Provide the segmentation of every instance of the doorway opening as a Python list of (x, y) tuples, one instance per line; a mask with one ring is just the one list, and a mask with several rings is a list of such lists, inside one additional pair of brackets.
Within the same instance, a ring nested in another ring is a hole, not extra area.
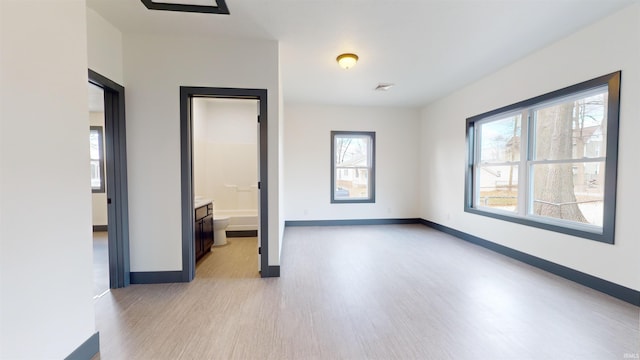
[[(268, 222), (267, 143), (267, 89), (248, 89), (193, 87), (180, 87), (181, 141), (182, 225), (182, 248), (183, 260), (182, 281), (192, 281), (195, 276), (196, 254), (197, 249), (196, 234), (195, 196), (203, 196), (196, 193), (194, 183), (194, 124), (195, 101), (196, 105), (203, 101), (219, 99), (234, 100), (253, 100), (257, 110), (257, 115), (255, 119), (258, 129), (256, 149), (258, 153), (257, 174), (257, 182), (253, 184), (226, 184), (229, 190), (237, 191), (236, 185), (250, 194), (253, 185), (257, 194), (257, 239), (258, 249), (256, 249), (255, 258), (262, 277), (278, 276), (279, 274), (272, 274), (268, 265)], [(223, 201), (219, 201), (220, 205), (215, 206), (222, 206)], [(217, 203), (217, 199), (210, 199)]]
[[(258, 245), (258, 184), (259, 144), (258, 100), (249, 99), (193, 97), (192, 104), (193, 173), (195, 212), (196, 277), (235, 278), (254, 278), (260, 276)], [(213, 214), (207, 218), (203, 206), (210, 203)]]
[(106, 181), (104, 163), (104, 94), (104, 89), (88, 82), (89, 114), (89, 144), (91, 180), (92, 204), (93, 252), (94, 292), (94, 298), (98, 298), (104, 295), (110, 289), (108, 241)]
[[(102, 95), (101, 107), (94, 106), (96, 116), (92, 115), (90, 104), (90, 118), (96, 121), (97, 128), (90, 129), (90, 139), (103, 154), (99, 152), (91, 162), (92, 170), (92, 189), (95, 200), (93, 212), (95, 229), (98, 234), (94, 238), (94, 248), (102, 253), (95, 254), (108, 262), (108, 288), (119, 288), (128, 286), (130, 282), (129, 255), (128, 197), (127, 188), (125, 115), (124, 98), (124, 88), (111, 80), (89, 69), (88, 74), (90, 95), (98, 98)], [(103, 269), (95, 268), (95, 271), (104, 273), (96, 276), (96, 290), (103, 287), (107, 277)], [(94, 103), (100, 103), (99, 99), (94, 99)], [(104, 260), (99, 264), (104, 268)]]

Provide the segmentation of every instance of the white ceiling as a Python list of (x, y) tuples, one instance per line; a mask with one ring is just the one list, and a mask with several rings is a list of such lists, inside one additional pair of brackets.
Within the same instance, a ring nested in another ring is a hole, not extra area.
[[(88, 0), (89, 6), (125, 33), (147, 33), (219, 37), (224, 36), (279, 40), (281, 52), (281, 78), (285, 102), (354, 105), (406, 106), (422, 106), (507, 65), (524, 56), (593, 22), (640, 0), (226, 0), (231, 15), (184, 13), (149, 10), (138, 0)], [(335, 57), (342, 52), (356, 52), (360, 57), (358, 64), (349, 71), (338, 68)], [(385, 92), (373, 91), (378, 83), (395, 83), (395, 87)]]

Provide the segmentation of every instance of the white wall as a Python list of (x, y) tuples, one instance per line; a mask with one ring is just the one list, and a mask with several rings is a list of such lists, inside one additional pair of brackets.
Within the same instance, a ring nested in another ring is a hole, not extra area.
[(279, 216), (279, 157), (278, 150), (279, 134), (278, 47), (276, 41), (254, 40), (242, 40), (144, 35), (124, 35), (124, 76), (126, 80), (127, 136), (131, 271), (177, 271), (182, 269), (181, 242), (181, 211), (179, 86), (233, 87), (238, 88), (264, 88), (268, 89), (269, 186), (269, 265), (279, 265), (279, 230), (281, 220)]
[(87, 34), (88, 42), (87, 47), (89, 68), (94, 71), (121, 85), (124, 85), (123, 66), (123, 59), (122, 36), (121, 32), (92, 9), (87, 8), (86, 12), (87, 20)]
[[(121, 32), (92, 9), (86, 8), (86, 14), (87, 24), (86, 28), (87, 38), (87, 46), (88, 68), (113, 81), (124, 86), (122, 36)], [(108, 220), (107, 205), (106, 200), (107, 198), (106, 193), (92, 193), (92, 225), (108, 225)], [(104, 131), (104, 112), (101, 119), (97, 113), (90, 113), (90, 124), (102, 126)]]
[[(417, 110), (397, 108), (302, 105), (286, 104), (285, 133), (285, 178), (287, 179), (285, 197), (285, 215), (287, 220), (327, 220), (350, 219), (406, 218), (418, 217), (418, 186), (419, 114)], [(330, 198), (331, 130), (376, 131), (376, 172), (375, 181), (376, 203), (352, 204), (330, 204)]]
[(91, 200), (88, 147), (86, 6), (84, 0), (52, 1), (4, 1), (0, 2), (1, 65), (0, 116), (0, 287), (0, 359), (63, 359), (96, 332), (92, 295), (93, 285), (91, 221)]
[[(640, 132), (640, 123), (637, 119), (639, 113), (640, 81), (640, 7), (635, 5), (584, 29), (426, 107), (422, 110), (421, 149), (421, 182), (424, 186), (421, 202), (421, 214), (423, 218), (569, 267), (640, 291), (640, 242), (637, 235), (637, 205), (640, 201), (638, 155), (640, 151), (636, 137)], [(465, 119), (469, 117), (622, 69), (617, 210), (615, 246), (463, 212), (465, 158)]]
[(247, 99), (228, 99), (194, 98), (193, 103), (193, 157), (194, 189), (195, 195), (214, 200), (215, 210), (258, 210), (258, 134), (257, 111), (258, 101)]
[[(105, 192), (101, 193), (92, 193), (92, 226), (100, 225), (104, 226), (108, 224), (108, 221), (106, 187), (105, 188)], [(103, 141), (103, 149), (104, 147), (104, 112), (89, 112), (89, 120), (90, 126), (101, 126), (103, 131), (102, 137)], [(106, 176), (104, 180), (106, 183)]]
[(278, 118), (278, 127), (279, 133), (278, 152), (279, 156), (278, 160), (280, 165), (278, 171), (279, 182), (278, 183), (278, 201), (280, 205), (278, 214), (280, 221), (278, 225), (279, 251), (279, 257), (282, 250), (282, 242), (284, 238), (285, 222), (285, 198), (284, 196), (286, 187), (285, 180), (286, 182), (285, 171), (285, 129), (284, 114), (285, 110), (281, 77), (280, 48), (280, 43), (278, 43), (278, 88), (279, 100), (278, 105), (280, 110)]

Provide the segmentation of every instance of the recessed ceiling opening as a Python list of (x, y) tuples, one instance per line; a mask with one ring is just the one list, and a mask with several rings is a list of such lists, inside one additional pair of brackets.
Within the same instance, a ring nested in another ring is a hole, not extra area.
[(226, 4), (225, 0), (141, 0), (144, 5), (149, 9), (154, 10), (162, 10), (169, 11), (188, 12), (222, 14), (230, 14)]
[(161, 3), (172, 4), (194, 5), (203, 6), (217, 6), (217, 1), (215, 0), (150, 0), (154, 3), (163, 4)]

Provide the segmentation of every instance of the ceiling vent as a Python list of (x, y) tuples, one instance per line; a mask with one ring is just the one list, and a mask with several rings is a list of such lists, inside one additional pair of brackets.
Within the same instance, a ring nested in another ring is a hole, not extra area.
[(374, 90), (377, 91), (386, 91), (390, 89), (392, 87), (396, 85), (392, 83), (381, 83), (377, 85)]
[(141, 0), (144, 5), (149, 9), (154, 10), (159, 10), (183, 12), (207, 13), (214, 14), (221, 14), (226, 15), (230, 14), (226, 4), (225, 0)]

